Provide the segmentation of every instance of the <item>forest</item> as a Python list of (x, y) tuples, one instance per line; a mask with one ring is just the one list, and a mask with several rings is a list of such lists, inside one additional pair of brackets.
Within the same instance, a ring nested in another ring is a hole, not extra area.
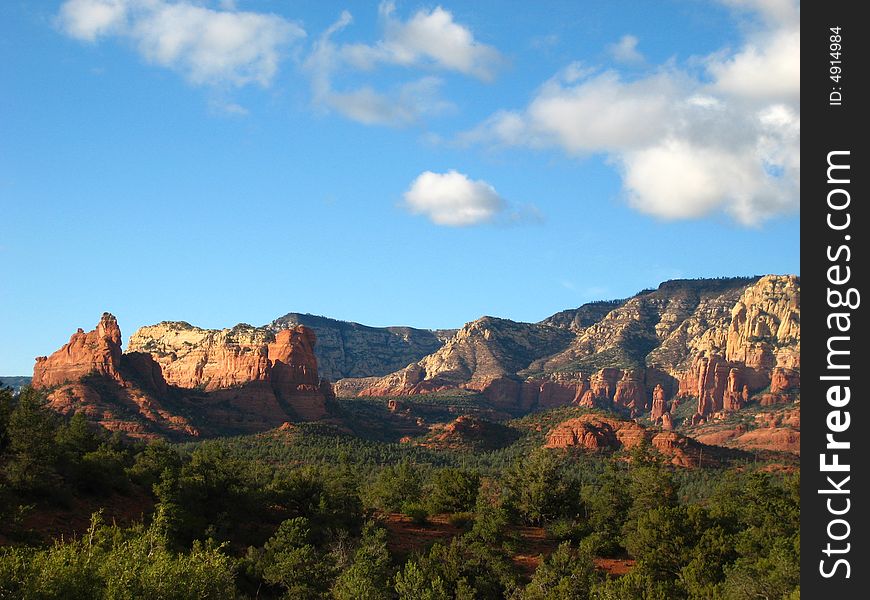
[[(68, 419), (49, 410), (41, 393), (25, 387), (19, 395), (0, 389), (0, 598), (168, 598), (247, 598), (413, 600), (482, 599), (548, 600), (799, 599), (799, 472), (767, 461), (731, 463), (718, 468), (678, 469), (665, 462), (650, 445), (610, 454), (542, 448), (531, 433), (504, 448), (489, 450), (442, 450), (360, 437), (326, 424), (298, 424), (292, 430), (179, 444), (162, 441), (131, 441), (95, 428), (80, 412)], [(545, 412), (525, 416), (523, 425), (549, 418)]]

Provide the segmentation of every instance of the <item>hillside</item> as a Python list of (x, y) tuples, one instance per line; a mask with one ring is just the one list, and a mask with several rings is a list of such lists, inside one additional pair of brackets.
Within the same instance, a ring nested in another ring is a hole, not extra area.
[(332, 381), (347, 377), (383, 376), (399, 369), (437, 350), (456, 331), (452, 330), (426, 330), (407, 327), (375, 327), (308, 314), (289, 313), (271, 322), (267, 327), (275, 331), (299, 325), (309, 328), (316, 334), (318, 342), (315, 351), (321, 376)]
[(800, 378), (800, 279), (795, 276), (769, 275), (765, 277), (668, 281), (655, 290), (646, 290), (626, 300), (593, 303), (559, 313), (534, 324), (484, 317), (463, 327), (436, 352), (389, 375), (376, 380), (340, 382), (339, 388), (361, 396), (394, 396), (457, 389), (478, 391), (503, 409), (519, 413), (568, 403), (626, 409), (634, 416), (649, 416), (667, 427), (673, 426), (672, 411), (689, 401), (696, 407), (689, 420), (697, 424), (717, 415), (737, 410), (755, 398), (764, 404), (794, 401)]

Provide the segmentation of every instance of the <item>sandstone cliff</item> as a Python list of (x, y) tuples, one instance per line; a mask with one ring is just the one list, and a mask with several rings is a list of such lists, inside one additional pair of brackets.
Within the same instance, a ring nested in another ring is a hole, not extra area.
[(478, 390), (499, 407), (519, 412), (573, 403), (588, 406), (614, 407), (635, 416), (649, 415), (662, 425), (673, 427), (674, 400), (695, 402), (695, 423), (717, 413), (738, 410), (759, 395), (763, 404), (793, 401), (799, 394), (800, 362), (800, 285), (798, 277), (773, 275), (756, 278), (669, 281), (626, 300), (592, 303), (573, 310), (563, 311), (535, 325), (485, 317), (462, 328), (436, 352), (378, 380), (348, 381), (341, 389), (360, 395), (406, 395), (456, 389)]
[(521, 323), (490, 317), (483, 317), (464, 326), (436, 352), (364, 388), (359, 394), (373, 396), (415, 394), (454, 388), (460, 388), (484, 392), (497, 401), (503, 396), (508, 404), (519, 404), (523, 381), (515, 374), (534, 360), (552, 353), (565, 345), (571, 338), (571, 333), (558, 327)]
[(116, 381), (122, 382), (119, 371), (121, 359), (121, 333), (114, 316), (104, 312), (95, 330), (86, 333), (80, 328), (71, 337), (68, 343), (48, 357), (37, 357), (31, 384), (37, 388), (50, 387), (77, 380), (83, 376), (95, 373)]
[(147, 329), (151, 338), (135, 333), (126, 353), (122, 353), (120, 330), (114, 317), (106, 312), (95, 330), (85, 333), (80, 329), (65, 346), (50, 356), (38, 358), (34, 370), (33, 386), (48, 389), (49, 404), (61, 413), (80, 412), (111, 430), (122, 431), (134, 437), (172, 436), (179, 437), (207, 434), (252, 432), (277, 426), (286, 421), (319, 419), (326, 415), (326, 399), (332, 395), (330, 385), (319, 380), (314, 352), (316, 337), (312, 331), (301, 326), (276, 333), (243, 325), (220, 331), (203, 330), (184, 323), (164, 323)]

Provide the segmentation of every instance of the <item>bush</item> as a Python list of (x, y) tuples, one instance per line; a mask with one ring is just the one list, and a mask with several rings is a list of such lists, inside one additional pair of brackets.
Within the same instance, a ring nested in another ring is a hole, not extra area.
[(583, 540), (588, 532), (588, 529), (573, 519), (560, 518), (547, 524), (545, 528), (549, 537), (561, 542), (568, 541), (578, 543)]
[(448, 515), (448, 522), (452, 525), (461, 529), (470, 529), (474, 524), (475, 520), (475, 516), (473, 512), (458, 512)]
[(230, 559), (222, 553), (222, 547), (210, 542), (194, 544), (192, 550), (186, 553), (175, 554), (168, 549), (164, 515), (159, 511), (148, 528), (139, 525), (127, 530), (103, 525), (98, 515), (94, 515), (90, 528), (84, 538), (57, 542), (48, 549), (0, 548), (0, 597), (19, 598), (23, 600), (50, 599), (91, 600), (97, 598), (159, 598), (169, 600), (183, 600), (194, 598), (223, 600), (235, 597), (234, 577)]
[(444, 468), (436, 471), (428, 487), (426, 503), (431, 514), (452, 513), (472, 510), (475, 504), (480, 482), (479, 474), (465, 470), (450, 468)]
[(407, 462), (402, 462), (396, 465), (384, 467), (378, 474), (366, 491), (368, 503), (372, 506), (388, 512), (399, 512), (406, 503), (419, 503), (422, 491), (422, 478), (417, 467)]
[(410, 502), (403, 505), (401, 512), (406, 516), (410, 517), (413, 523), (418, 524), (426, 524), (429, 514), (425, 506), (419, 503)]
[(595, 566), (589, 551), (573, 549), (569, 542), (563, 542), (553, 553), (539, 564), (531, 581), (522, 592), (522, 600), (588, 600), (596, 579)]

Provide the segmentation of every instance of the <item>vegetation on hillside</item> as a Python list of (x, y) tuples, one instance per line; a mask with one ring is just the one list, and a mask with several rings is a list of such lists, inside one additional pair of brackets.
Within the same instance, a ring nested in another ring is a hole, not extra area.
[[(80, 414), (66, 420), (45, 408), (40, 394), (26, 388), (19, 396), (0, 390), (0, 598), (145, 598), (440, 599), (585, 600), (799, 598), (799, 476), (770, 473), (747, 464), (720, 470), (674, 471), (649, 446), (636, 449), (629, 455), (593, 455), (540, 448), (540, 430), (561, 416), (558, 410), (509, 422), (521, 437), (511, 447), (487, 452), (445, 451), (359, 438), (333, 425), (307, 424), (263, 434), (182, 445), (131, 443), (93, 428)], [(98, 510), (75, 536), (44, 538), (32, 517), (83, 506), (135, 503), (138, 498), (151, 508), (128, 524), (119, 524)], [(394, 546), (388, 526), (398, 515), (418, 528), (447, 514), (455, 536), (402, 551)], [(552, 548), (529, 573), (517, 564), (521, 528), (543, 529)], [(613, 577), (597, 567), (603, 556), (634, 560), (629, 573)]]

